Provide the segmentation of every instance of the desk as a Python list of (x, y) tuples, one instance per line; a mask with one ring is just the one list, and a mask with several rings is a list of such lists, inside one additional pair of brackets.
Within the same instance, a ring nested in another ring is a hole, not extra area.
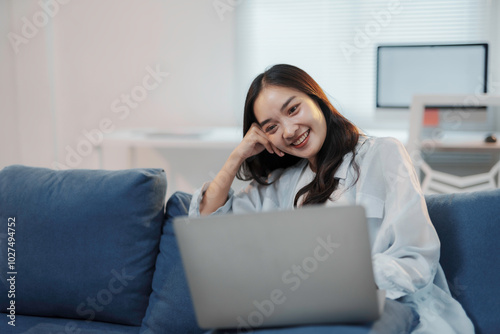
[[(165, 169), (168, 181), (167, 194), (171, 195), (176, 190), (191, 192), (216, 175), (234, 148), (240, 143), (243, 136), (241, 127), (215, 127), (211, 128), (189, 128), (165, 130), (153, 129), (136, 129), (117, 131), (105, 136), (103, 142), (97, 149), (99, 153), (100, 168), (109, 169), (119, 169), (143, 167), (160, 167)], [(367, 134), (375, 136), (390, 136), (396, 138), (405, 143), (409, 135), (406, 130), (365, 130)], [(155, 159), (140, 159), (139, 154), (152, 148), (156, 153)], [(235, 180), (233, 184), (235, 191), (249, 183), (238, 180)]]
[[(213, 127), (211, 128), (189, 128), (181, 130), (137, 129), (118, 131), (105, 136), (103, 145), (117, 144), (127, 149), (129, 157), (129, 165), (122, 168), (131, 168), (137, 165), (135, 158), (135, 149), (140, 148), (159, 148), (225, 150), (234, 149), (242, 139), (242, 129), (238, 127)], [(500, 152), (500, 142), (490, 143), (483, 142), (487, 132), (459, 131), (443, 131), (438, 138), (432, 138), (417, 139), (415, 134), (408, 134), (408, 130), (380, 129), (365, 129), (365, 133), (371, 136), (380, 137), (388, 136), (396, 138), (406, 146), (409, 152), (416, 149), (415, 143), (418, 142), (418, 147), (433, 145), (432, 149), (448, 151)], [(103, 168), (103, 160), (101, 155), (100, 167)], [(495, 133), (499, 139), (500, 141), (500, 133)]]
[[(423, 160), (421, 154), (427, 148), (446, 151), (460, 151), (500, 153), (500, 143), (485, 143), (486, 132), (458, 132), (448, 131), (429, 139), (422, 138), (424, 110), (428, 106), (450, 106), (464, 107), (487, 106), (500, 106), (500, 95), (477, 94), (479, 95), (417, 95), (413, 97), (410, 112), (410, 128), (407, 148), (418, 174), (421, 169), (425, 175), (422, 181), (422, 190), (426, 193), (443, 193), (488, 190), (497, 188), (500, 183), (500, 161), (493, 166), (487, 173), (483, 173), (464, 176), (459, 176), (434, 170)], [(494, 182), (497, 175), (499, 180)]]
[[(242, 136), (242, 131), (240, 127), (216, 127), (212, 128), (188, 128), (180, 130), (137, 129), (118, 131), (105, 136), (102, 147), (98, 148), (100, 155), (100, 168), (113, 169), (160, 166), (166, 170), (169, 184), (168, 189), (170, 194), (177, 190), (191, 192), (216, 175), (231, 152), (240, 143)], [(484, 133), (446, 131), (438, 138), (421, 141), (418, 147), (424, 151), (461, 151), (468, 150), (474, 152), (500, 152), (500, 143), (489, 144), (484, 142)], [(365, 133), (372, 136), (382, 137), (387, 136), (396, 138), (406, 145), (410, 152), (411, 148), (408, 131), (401, 130), (365, 129)], [(138, 160), (138, 149), (153, 149), (159, 152), (162, 157), (158, 163), (145, 163)], [(234, 186), (235, 190), (247, 184), (236, 179)], [(415, 164), (417, 170), (421, 165)]]
[(105, 141), (109, 141), (120, 142), (129, 147), (157, 147), (168, 148), (172, 147), (179, 148), (234, 148), (234, 145), (240, 142), (242, 137), (242, 132), (241, 128), (231, 127), (215, 127), (213, 128), (190, 128), (179, 130), (142, 129), (118, 131), (105, 136)]
[[(241, 140), (243, 136), (242, 128), (238, 127), (211, 127), (209, 128), (188, 128), (180, 130), (170, 129), (163, 130), (157, 129), (135, 129), (119, 131), (105, 135), (105, 141), (119, 142), (130, 147), (149, 147), (204, 148), (234, 148)], [(408, 138), (408, 131), (403, 130), (368, 129), (364, 131), (369, 135), (376, 136), (390, 136), (396, 138), (404, 143)]]
[[(176, 191), (183, 191), (191, 193), (205, 182), (214, 178), (232, 151), (242, 139), (242, 128), (228, 127), (220, 127), (218, 128), (192, 128), (164, 130), (154, 129), (137, 129), (117, 131), (105, 136), (101, 145), (97, 148), (99, 153), (100, 168), (107, 169), (123, 169), (128, 168), (151, 167), (163, 168), (167, 175), (168, 186), (167, 193), (168, 197)], [(236, 191), (248, 183), (236, 179), (232, 185)]]
[[(457, 152), (461, 151), (468, 152), (481, 152), (500, 153), (500, 142), (492, 143), (488, 143), (484, 140), (488, 134), (492, 132), (480, 131), (482, 132), (470, 131), (443, 131), (439, 137), (435, 139), (431, 138), (422, 138), (420, 141), (420, 148), (430, 144), (437, 150), (442, 151), (453, 151)], [(499, 138), (500, 133), (493, 133)]]
[[(118, 145), (126, 149), (128, 157), (128, 165), (121, 168), (134, 168), (137, 164), (136, 149), (141, 148), (172, 149), (182, 149), (231, 150), (229, 153), (240, 143), (243, 136), (242, 128), (238, 127), (213, 127), (209, 128), (187, 128), (180, 130), (173, 129), (169, 130), (151, 129), (137, 129), (118, 131), (105, 135), (102, 147), (110, 145)], [(408, 132), (405, 130), (396, 130), (366, 129), (365, 131), (368, 135), (380, 137), (385, 136), (393, 137), (406, 144), (408, 138)], [(106, 168), (103, 157), (102, 148), (100, 149), (100, 168)]]

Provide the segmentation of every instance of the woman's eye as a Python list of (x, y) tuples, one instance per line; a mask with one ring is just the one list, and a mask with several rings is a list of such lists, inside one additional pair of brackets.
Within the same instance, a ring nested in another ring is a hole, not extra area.
[(295, 105), (297, 106), (293, 106), (291, 109), (290, 107), (289, 114), (293, 114), (298, 108), (298, 105)]
[(270, 132), (275, 129), (276, 125), (271, 125), (266, 128), (266, 132)]

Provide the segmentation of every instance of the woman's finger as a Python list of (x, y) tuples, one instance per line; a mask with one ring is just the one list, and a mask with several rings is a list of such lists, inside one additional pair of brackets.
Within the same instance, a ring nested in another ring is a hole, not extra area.
[(274, 154), (275, 153), (272, 145), (266, 137), (263, 137), (260, 135), (258, 133), (256, 137), (258, 142), (265, 147), (265, 148), (270, 154)]
[(254, 132), (259, 135), (268, 143), (269, 143), (270, 148), (270, 150), (266, 144), (265, 146), (269, 153), (274, 154), (272, 153), (276, 154), (281, 157), (284, 156), (284, 153), (269, 141), (268, 137), (259, 125), (255, 123), (253, 123), (252, 127), (254, 127)]
[(260, 144), (264, 146), (267, 151), (271, 154), (275, 153), (274, 150), (273, 146), (270, 142), (265, 134), (258, 124), (254, 123), (253, 122), (251, 129), (253, 135), (255, 135), (255, 140), (257, 140)]
[(284, 154), (280, 149), (273, 145), (272, 146), (274, 151), (278, 156), (283, 157), (284, 155)]

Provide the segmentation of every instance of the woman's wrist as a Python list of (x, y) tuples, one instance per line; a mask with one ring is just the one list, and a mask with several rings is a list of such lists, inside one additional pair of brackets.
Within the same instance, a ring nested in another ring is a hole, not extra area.
[(225, 168), (228, 172), (232, 172), (235, 176), (240, 167), (242, 165), (246, 158), (243, 157), (235, 151), (233, 151), (228, 158), (223, 168)]
[(210, 183), (203, 194), (200, 204), (200, 214), (203, 215), (209, 214), (213, 212), (227, 201), (229, 190), (239, 168), (241, 159), (236, 155), (231, 154), (222, 168), (216, 176)]

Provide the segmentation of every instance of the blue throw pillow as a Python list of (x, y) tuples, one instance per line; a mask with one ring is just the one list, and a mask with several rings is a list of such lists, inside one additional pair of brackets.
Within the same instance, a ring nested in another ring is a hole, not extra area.
[(204, 331), (198, 327), (195, 316), (188, 285), (185, 275), (176, 239), (173, 228), (173, 221), (175, 217), (188, 215), (189, 207), (191, 199), (191, 195), (181, 192), (175, 192), (169, 199), (167, 203), (163, 233), (160, 244), (160, 252), (157, 258), (156, 265), (156, 270), (153, 279), (153, 290), (147, 312), (141, 327), (140, 333), (147, 334), (189, 334), (203, 333)]
[[(7, 247), (0, 248), (2, 282), (7, 272), (15, 272), (15, 298), (8, 297), (6, 285), (0, 283), (0, 308), (4, 313), (11, 301), (15, 300), (15, 313), (18, 314), (103, 321), (131, 325), (140, 325), (146, 311), (151, 291), (151, 285), (161, 232), (166, 189), (166, 176), (162, 169), (138, 169), (115, 171), (93, 170), (74, 170), (56, 171), (48, 169), (15, 165), (3, 169), (0, 173), (0, 244), (7, 245), (9, 235), (14, 237), (15, 263), (13, 267), (7, 268)], [(8, 223), (13, 221), (15, 234), (7, 235)]]

